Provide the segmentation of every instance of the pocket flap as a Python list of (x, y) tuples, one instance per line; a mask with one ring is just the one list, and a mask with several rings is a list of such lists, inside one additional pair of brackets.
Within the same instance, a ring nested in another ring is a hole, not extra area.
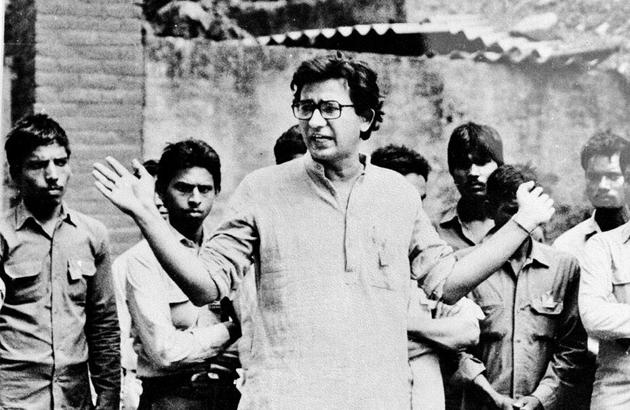
[(80, 259), (69, 259), (68, 262), (68, 269), (70, 276), (72, 280), (77, 280), (84, 276), (93, 276), (96, 272), (96, 268), (94, 265), (93, 261), (84, 260)]
[(553, 316), (558, 315), (562, 312), (563, 308), (563, 301), (559, 301), (549, 298), (542, 297), (533, 299), (530, 304), (531, 308), (535, 313), (543, 315), (548, 315)]
[(41, 262), (30, 262), (14, 263), (4, 264), (4, 270), (7, 276), (12, 279), (29, 278), (37, 276), (41, 271)]

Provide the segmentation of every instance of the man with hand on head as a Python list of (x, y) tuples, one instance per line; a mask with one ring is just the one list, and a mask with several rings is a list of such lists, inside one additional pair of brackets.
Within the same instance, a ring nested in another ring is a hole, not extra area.
[(246, 381), (240, 405), (242, 409), (289, 409), (408, 408), (410, 404), (407, 351), (407, 304), (410, 278), (418, 281), (427, 295), (453, 304), (499, 267), (538, 224), (547, 221), (553, 212), (552, 202), (538, 187), (530, 192), (531, 184), (525, 184), (519, 191), (519, 212), (492, 240), (463, 259), (456, 260), (448, 246), (437, 235), (421, 205), (420, 195), (400, 174), (370, 165), (359, 151), (361, 141), (370, 137), (383, 118), (382, 103), (376, 74), (366, 64), (337, 55), (305, 60), (294, 73), (292, 108), (309, 152), (302, 159), (258, 170), (246, 176), (234, 193), (224, 222), (204, 244), (197, 259), (184, 254), (182, 246), (167, 235), (168, 225), (158, 216), (144, 172), (139, 180), (113, 158), (106, 159), (110, 167), (95, 163), (96, 187), (114, 204), (133, 217), (169, 275), (196, 304), (204, 304), (227, 295), (254, 263), (256, 276), (258, 320), (254, 322), (251, 341), (252, 361), (245, 373)]
[[(580, 269), (577, 260), (568, 254), (556, 250), (535, 240), (531, 237), (526, 237), (504, 265), (472, 291), (469, 297), (483, 309), (485, 317), (481, 322), (480, 344), (473, 350), (478, 361), (465, 356), (460, 362), (459, 377), (467, 382), (461, 409), (473, 410), (494, 409), (511, 410), (515, 408), (529, 410), (588, 409), (588, 401), (578, 394), (581, 381), (588, 373), (588, 355), (586, 347), (586, 334), (578, 314), (577, 300)], [(497, 234), (499, 229), (509, 222), (518, 209), (519, 186), (534, 179), (533, 173), (525, 169), (521, 170), (508, 165), (502, 165), (489, 176), (487, 183), (488, 208), (496, 225), (481, 246)], [(479, 360), (485, 366), (485, 370), (479, 367)]]
[(4, 217), (0, 226), (0, 282), (5, 290), (0, 311), (0, 408), (15, 409), (51, 409), (55, 408), (94, 409), (90, 390), (90, 380), (96, 392), (96, 409), (118, 409), (120, 398), (120, 339), (110, 264), (109, 248), (106, 228), (99, 222), (68, 207), (63, 200), (71, 174), (69, 141), (65, 132), (56, 121), (44, 114), (30, 115), (19, 121), (6, 137), (5, 148), (11, 176), (19, 192), (19, 202)]

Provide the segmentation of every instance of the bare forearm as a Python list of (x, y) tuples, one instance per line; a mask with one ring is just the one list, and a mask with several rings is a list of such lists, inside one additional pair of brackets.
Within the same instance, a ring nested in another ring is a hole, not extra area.
[(458, 260), (444, 285), (443, 299), (448, 303), (454, 303), (467, 294), (501, 267), (518, 248), (529, 235), (512, 220), (511, 220), (493, 235), (466, 255)]
[(162, 267), (173, 280), (191, 300), (194, 304), (200, 306), (213, 301), (218, 297), (218, 290), (210, 275), (199, 258), (191, 257), (184, 247), (172, 233), (168, 224), (160, 215), (156, 207), (134, 215), (135, 220)]

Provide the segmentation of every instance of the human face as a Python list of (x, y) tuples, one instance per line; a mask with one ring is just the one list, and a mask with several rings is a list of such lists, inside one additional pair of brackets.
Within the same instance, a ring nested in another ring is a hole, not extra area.
[[(325, 165), (336, 167), (342, 166), (348, 160), (358, 159), (360, 140), (360, 133), (368, 130), (372, 120), (357, 115), (353, 107), (344, 107), (339, 118), (325, 120), (317, 109), (309, 120), (299, 120), (299, 126), (308, 150), (313, 159)], [(349, 93), (349, 88), (345, 79), (329, 79), (323, 81), (304, 85), (300, 94), (300, 101), (310, 101), (318, 105), (321, 101), (336, 101), (343, 105), (352, 104)]]
[(452, 171), (452, 176), (455, 184), (458, 190), (463, 197), (474, 198), (483, 198), (486, 194), (486, 185), (488, 178), (492, 172), (498, 168), (497, 163), (493, 160), (486, 160), (482, 161), (469, 154), (469, 166), (465, 167), (454, 167)]
[(513, 200), (504, 202), (497, 204), (495, 213), (494, 217), (495, 227), (499, 228), (509, 221), (509, 220), (518, 210), (518, 201), (514, 198)]
[(168, 220), (168, 211), (164, 205), (164, 203), (162, 199), (158, 193), (156, 192), (154, 195), (154, 201), (157, 208), (159, 212), (163, 219)]
[(426, 197), (426, 188), (427, 181), (423, 176), (416, 173), (410, 173), (405, 175), (405, 177), (418, 191), (423, 201)]
[(200, 167), (194, 167), (180, 170), (170, 181), (165, 190), (161, 195), (164, 205), (168, 211), (168, 217), (172, 224), (176, 225), (180, 224), (200, 226), (211, 210), (216, 194), (213, 176), (207, 169)]
[(595, 155), (589, 159), (586, 172), (586, 192), (589, 200), (595, 208), (619, 208), (625, 206), (625, 179), (620, 166), (619, 158), (619, 154), (613, 154), (612, 156), (600, 155)]
[(71, 173), (68, 154), (65, 148), (55, 142), (54, 144), (40, 146), (35, 149), (30, 155), (26, 157), (19, 172), (17, 183), (19, 187), (22, 198), (27, 202), (46, 207), (50, 206), (53, 207), (60, 205), (68, 183)]

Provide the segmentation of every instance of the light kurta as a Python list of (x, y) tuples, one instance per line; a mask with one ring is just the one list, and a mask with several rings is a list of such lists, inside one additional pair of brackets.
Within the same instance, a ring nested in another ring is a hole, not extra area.
[(223, 297), (248, 270), (251, 262), (255, 262), (256, 305), (250, 323), (243, 329), (250, 344), (241, 409), (406, 409), (410, 406), (409, 370), (407, 354), (406, 315), (410, 277), (420, 281), (425, 292), (435, 298), (440, 297), (444, 281), (453, 268), (454, 260), (451, 249), (438, 237), (422, 207), (418, 192), (400, 174), (367, 164), (351, 190), (347, 207), (339, 205), (333, 184), (325, 177), (323, 167), (307, 156), (278, 166), (261, 169), (245, 177), (233, 196), (227, 219), (211, 239), (205, 243), (200, 255)]

